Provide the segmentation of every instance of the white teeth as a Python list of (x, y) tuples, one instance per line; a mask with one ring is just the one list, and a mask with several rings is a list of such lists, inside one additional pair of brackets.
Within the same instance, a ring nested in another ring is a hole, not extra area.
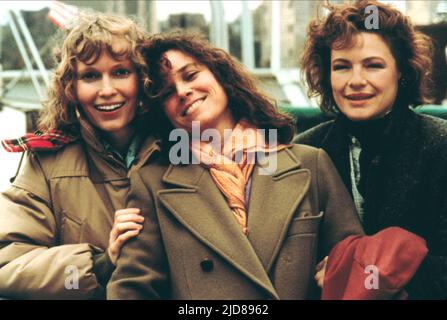
[(122, 103), (110, 105), (95, 105), (95, 108), (100, 111), (112, 111), (117, 109), (123, 106), (124, 104), (124, 102)]
[(190, 113), (196, 109), (197, 109), (200, 104), (206, 99), (204, 98), (202, 99), (200, 99), (196, 101), (188, 108), (184, 111), (184, 115), (186, 115)]

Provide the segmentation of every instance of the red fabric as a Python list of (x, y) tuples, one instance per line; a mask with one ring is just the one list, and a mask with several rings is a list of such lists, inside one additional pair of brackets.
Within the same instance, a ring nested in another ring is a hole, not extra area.
[(37, 131), (34, 133), (29, 133), (22, 137), (17, 139), (2, 140), (1, 143), (5, 150), (9, 152), (23, 152), (27, 150), (36, 151), (53, 151), (58, 149), (73, 141), (77, 138), (66, 134), (58, 130), (54, 130), (49, 132), (44, 133)]
[[(404, 289), (415, 273), (428, 252), (425, 240), (418, 236), (401, 228), (395, 227), (389, 227), (372, 236), (352, 236), (348, 237), (336, 245), (330, 253), (326, 267), (322, 298), (324, 300), (372, 300), (401, 299), (407, 297)], [(371, 284), (372, 275), (371, 270), (364, 270), (369, 266), (373, 266), (378, 273), (378, 288), (367, 288), (367, 284)]]
[(65, 4), (60, 1), (51, 1), (49, 5), (50, 9), (48, 14), (48, 18), (58, 27), (64, 29), (69, 29), (71, 25), (79, 15), (79, 10), (76, 6), (70, 5)]

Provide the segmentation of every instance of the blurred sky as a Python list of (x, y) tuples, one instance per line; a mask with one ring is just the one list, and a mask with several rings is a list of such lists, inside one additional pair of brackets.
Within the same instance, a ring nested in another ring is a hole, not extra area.
[[(166, 20), (169, 14), (186, 12), (189, 13), (199, 12), (204, 14), (207, 21), (210, 21), (211, 15), (211, 11), (209, 1), (205, 0), (187, 1), (183, 0), (179, 1), (175, 0), (165, 0), (161, 1), (157, 1), (157, 11), (159, 20)], [(40, 10), (49, 6), (50, 1), (23, 1), (8, 0), (4, 1), (1, 1), (0, 16), (0, 23), (5, 24), (5, 11), (11, 9), (28, 10), (26, 11)], [(225, 17), (226, 21), (232, 22), (241, 14), (242, 2), (233, 0), (231, 1), (220, 1), (224, 4)], [(250, 9), (254, 9), (260, 5), (262, 1), (260, 0), (252, 0), (248, 1)]]

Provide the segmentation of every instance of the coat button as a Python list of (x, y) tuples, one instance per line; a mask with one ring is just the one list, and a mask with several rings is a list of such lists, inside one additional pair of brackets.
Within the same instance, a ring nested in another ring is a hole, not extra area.
[(213, 269), (214, 265), (213, 261), (207, 258), (203, 260), (202, 260), (200, 264), (201, 267), (203, 271), (207, 272), (211, 272)]

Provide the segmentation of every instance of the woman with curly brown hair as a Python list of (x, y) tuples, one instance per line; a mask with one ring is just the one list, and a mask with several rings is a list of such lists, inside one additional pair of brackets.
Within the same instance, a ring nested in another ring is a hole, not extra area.
[[(151, 37), (144, 51), (152, 83), (149, 90), (153, 98), (155, 128), (161, 135), (163, 151), (154, 154), (143, 167), (132, 175), (128, 206), (141, 209), (145, 216), (144, 228), (140, 235), (125, 245), (107, 289), (108, 298), (115, 299), (302, 299), (319, 296), (313, 279), (315, 262), (327, 254), (334, 244), (352, 234), (363, 234), (351, 199), (324, 151), (309, 147), (291, 144), (294, 130), (291, 118), (278, 112), (270, 100), (257, 90), (253, 79), (234, 58), (224, 51), (195, 36), (179, 33)], [(186, 136), (183, 146), (189, 154), (178, 162), (176, 149), (171, 140)], [(194, 138), (195, 125), (200, 138)], [(260, 153), (265, 155), (264, 159), (256, 158)]]
[(129, 187), (128, 174), (152, 152), (153, 139), (137, 127), (136, 117), (142, 117), (148, 107), (143, 87), (149, 83), (146, 64), (141, 53), (141, 46), (146, 37), (145, 32), (133, 21), (127, 18), (91, 12), (82, 12), (67, 31), (64, 41), (56, 53), (57, 65), (46, 102), (39, 119), (39, 132), (17, 140), (4, 141), (3, 145), (10, 152), (26, 152), (25, 162), (10, 188), (0, 195), (0, 295), (12, 298), (51, 299), (75, 299), (104, 298), (104, 289), (113, 269), (122, 244), (139, 232), (143, 219), (138, 210), (125, 209), (125, 199)]
[[(429, 78), (432, 66), (431, 58), (432, 46), (430, 39), (415, 30), (409, 18), (391, 6), (375, 1), (359, 1), (353, 4), (328, 5), (328, 16), (311, 22), (308, 31), (308, 40), (301, 62), (301, 67), (307, 81), (310, 95), (320, 97), (320, 107), (323, 111), (336, 113), (336, 118), (304, 132), (298, 137), (297, 142), (323, 148), (330, 156), (352, 196), (366, 233), (372, 234), (390, 226), (399, 226), (420, 236), (426, 240), (430, 252), (407, 287), (410, 298), (418, 299), (431, 298), (447, 298), (447, 199), (445, 192), (447, 185), (447, 123), (442, 120), (416, 114), (410, 109), (429, 101)], [(371, 26), (372, 19), (377, 19), (378, 29)]]

